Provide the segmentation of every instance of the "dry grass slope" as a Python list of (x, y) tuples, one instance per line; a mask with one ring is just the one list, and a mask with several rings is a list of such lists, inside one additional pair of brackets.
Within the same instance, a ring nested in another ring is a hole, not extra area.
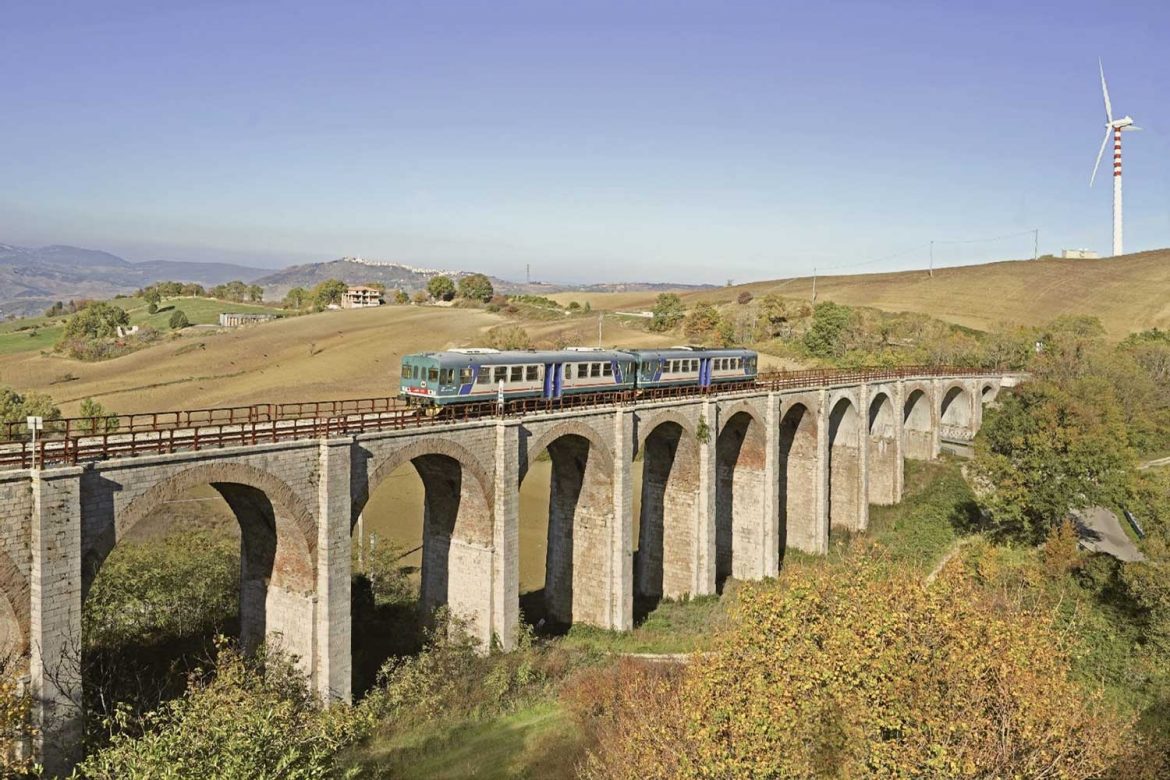
[[(1098, 316), (1111, 336), (1120, 338), (1134, 331), (1155, 327), (1170, 328), (1170, 250), (1156, 250), (1112, 259), (1015, 261), (938, 269), (932, 278), (924, 271), (818, 277), (817, 299), (900, 312), (918, 312), (984, 331), (1000, 324), (1039, 325), (1061, 315), (1084, 314)], [(773, 292), (792, 298), (809, 299), (812, 289), (811, 277), (766, 281), (682, 295), (688, 305), (700, 301), (727, 303), (745, 289), (757, 296)], [(655, 297), (653, 292), (577, 295), (596, 308), (635, 310), (651, 308)], [(552, 296), (563, 302), (575, 298), (570, 294)]]
[[(99, 363), (87, 363), (32, 351), (0, 356), (0, 385), (49, 392), (66, 413), (76, 413), (82, 398), (92, 397), (120, 413), (392, 395), (397, 393), (398, 368), (402, 354), (482, 343), (482, 335), (495, 326), (517, 322), (482, 310), (436, 307), (388, 306), (369, 310), (347, 310), (297, 317), (243, 329), (186, 331), (183, 336), (122, 357)], [(582, 345), (596, 344), (597, 319), (583, 317), (521, 324), (535, 343), (550, 343), (560, 336)], [(638, 327), (606, 318), (603, 339), (606, 344), (655, 346), (671, 341), (667, 338), (649, 334)]]

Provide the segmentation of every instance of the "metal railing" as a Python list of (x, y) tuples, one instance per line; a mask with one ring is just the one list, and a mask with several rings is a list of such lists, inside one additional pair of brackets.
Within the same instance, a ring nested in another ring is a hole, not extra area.
[(303, 402), (146, 413), (98, 418), (74, 417), (45, 422), (45, 429), (32, 446), (23, 425), (6, 424), (0, 444), (0, 470), (66, 465), (117, 458), (270, 443), (451, 424), (461, 422), (594, 407), (617, 406), (643, 401), (853, 384), (911, 378), (987, 376), (990, 371), (933, 366), (891, 368), (823, 369), (762, 373), (755, 380), (707, 388), (681, 386), (562, 396), (557, 399), (518, 399), (504, 402), (502, 408), (495, 400), (439, 407), (431, 413), (393, 397)]

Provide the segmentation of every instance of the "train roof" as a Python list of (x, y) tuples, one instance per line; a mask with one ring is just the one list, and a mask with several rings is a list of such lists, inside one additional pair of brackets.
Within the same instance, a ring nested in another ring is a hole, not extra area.
[(680, 346), (660, 349), (643, 349), (629, 350), (633, 353), (641, 357), (681, 358), (698, 355), (716, 357), (745, 357), (758, 355), (755, 351), (742, 348), (715, 348)]
[(629, 351), (606, 349), (532, 350), (515, 350), (473, 349), (469, 348), (434, 352), (416, 353), (404, 356), (404, 358), (424, 358), (436, 360), (441, 366), (498, 365), (578, 362), (603, 361), (629, 359), (633, 356)]
[(403, 358), (424, 358), (435, 361), (441, 366), (500, 365), (548, 363), (566, 363), (653, 358), (680, 358), (699, 355), (717, 357), (743, 357), (756, 355), (756, 351), (739, 348), (710, 348), (680, 346), (661, 349), (631, 349), (627, 350), (584, 348), (571, 348), (563, 350), (498, 350), (483, 348), (471, 348), (409, 354)]

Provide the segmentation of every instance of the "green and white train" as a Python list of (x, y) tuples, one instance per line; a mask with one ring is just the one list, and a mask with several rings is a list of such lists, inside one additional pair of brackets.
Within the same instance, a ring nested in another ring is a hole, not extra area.
[(463, 349), (405, 355), (401, 369), (400, 394), (411, 405), (438, 406), (476, 402), (533, 398), (553, 400), (569, 395), (646, 390), (655, 388), (686, 387), (704, 388), (753, 381), (758, 373), (758, 353), (744, 349), (710, 349), (698, 347), (676, 347), (658, 350), (621, 350), (580, 348), (552, 351), (502, 351), (491, 349)]

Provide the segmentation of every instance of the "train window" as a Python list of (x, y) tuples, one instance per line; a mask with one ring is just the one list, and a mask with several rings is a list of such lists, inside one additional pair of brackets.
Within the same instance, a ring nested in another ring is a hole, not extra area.
[(728, 366), (728, 359), (724, 358), (720, 358), (718, 362), (718, 370), (727, 370)]
[(481, 366), (478, 370), (477, 384), (486, 385), (491, 384), (491, 368), (487, 366)]
[(469, 367), (465, 367), (460, 370), (460, 384), (463, 385), (472, 383), (474, 374), (473, 369)]
[(592, 377), (600, 377), (600, 363), (591, 363), (590, 376)]
[(427, 376), (428, 381), (433, 383), (438, 382), (439, 374), (439, 370), (436, 368), (429, 368)]
[(523, 366), (512, 366), (510, 369), (510, 382), (519, 382), (523, 380)]
[(453, 383), (454, 379), (454, 369), (440, 369), (440, 385), (449, 385)]
[(571, 380), (573, 377), (573, 364), (564, 364), (564, 378), (567, 380)]
[(612, 376), (613, 372), (611, 363), (607, 362), (602, 364), (602, 376)]
[(668, 364), (667, 369), (667, 373), (676, 373), (678, 369), (678, 361), (674, 360), (670, 360)]
[(539, 367), (535, 365), (530, 365), (526, 367), (525, 376), (526, 381), (537, 381), (539, 378)]
[(402, 363), (401, 375), (403, 379), (411, 379), (412, 373), (412, 367), (406, 363)]
[(496, 366), (494, 369), (494, 383), (505, 382), (507, 379), (508, 368), (505, 366)]

